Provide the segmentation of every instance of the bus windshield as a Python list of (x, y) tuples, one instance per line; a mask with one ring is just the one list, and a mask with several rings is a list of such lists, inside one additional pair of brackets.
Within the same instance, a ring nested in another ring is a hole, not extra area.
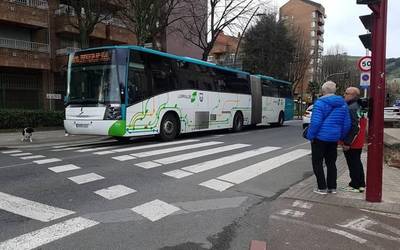
[(68, 104), (120, 104), (124, 97), (126, 72), (126, 54), (124, 59), (124, 55), (123, 50), (117, 50), (102, 50), (78, 52), (70, 56), (70, 64), (68, 82)]

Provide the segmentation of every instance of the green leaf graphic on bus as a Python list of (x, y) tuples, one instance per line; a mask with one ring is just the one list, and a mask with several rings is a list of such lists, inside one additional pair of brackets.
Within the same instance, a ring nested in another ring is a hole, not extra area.
[(191, 99), (191, 103), (194, 103), (196, 100), (197, 95), (197, 91), (196, 91), (192, 93)]

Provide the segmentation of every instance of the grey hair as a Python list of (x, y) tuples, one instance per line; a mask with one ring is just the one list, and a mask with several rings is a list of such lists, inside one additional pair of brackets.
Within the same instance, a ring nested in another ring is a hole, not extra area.
[(323, 84), (321, 89), (323, 94), (325, 95), (328, 94), (335, 94), (336, 90), (336, 83), (335, 83), (332, 81), (328, 81)]

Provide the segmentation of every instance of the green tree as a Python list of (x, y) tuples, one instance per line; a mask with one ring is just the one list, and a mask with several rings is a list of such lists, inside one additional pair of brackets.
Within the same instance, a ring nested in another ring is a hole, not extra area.
[(273, 13), (262, 16), (255, 25), (246, 32), (244, 39), (243, 51), (244, 55), (243, 62), (243, 66), (244, 70), (254, 73), (272, 76), (281, 79), (289, 80), (289, 75), (288, 73), (292, 62), (294, 62), (296, 49), (296, 42), (293, 36), (290, 34), (288, 29), (284, 23), (276, 20), (276, 14)]

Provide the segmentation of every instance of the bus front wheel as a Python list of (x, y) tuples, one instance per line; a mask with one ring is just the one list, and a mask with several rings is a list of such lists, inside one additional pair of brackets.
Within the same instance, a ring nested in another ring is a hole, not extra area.
[(179, 132), (178, 120), (177, 119), (172, 113), (167, 113), (163, 118), (161, 123), (160, 132), (161, 139), (164, 141), (169, 141), (174, 139), (178, 136)]
[(235, 132), (240, 132), (243, 128), (243, 117), (241, 113), (236, 113), (234, 117), (233, 124), (233, 128), (231, 129)]

